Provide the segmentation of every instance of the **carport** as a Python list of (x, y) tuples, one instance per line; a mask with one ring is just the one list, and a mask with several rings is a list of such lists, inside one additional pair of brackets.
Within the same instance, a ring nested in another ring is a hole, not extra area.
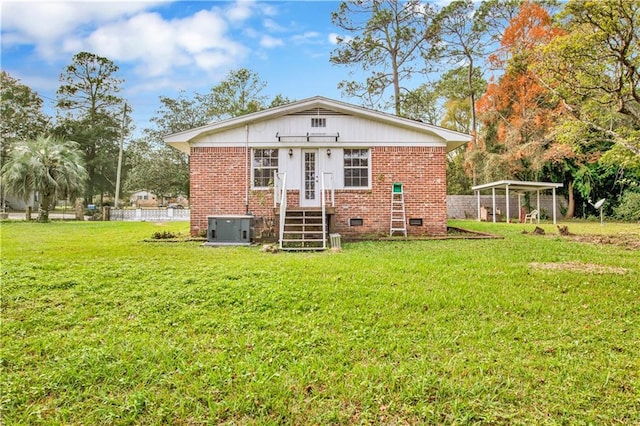
[[(552, 199), (553, 205), (553, 223), (556, 224), (556, 189), (564, 185), (560, 183), (544, 182), (514, 181), (512, 180), (502, 180), (485, 184), (473, 186), (472, 189), (477, 196), (477, 203), (478, 221), (481, 221), (481, 208), (480, 195), (481, 191), (485, 191), (491, 189), (492, 193), (492, 208), (493, 222), (496, 223), (496, 190), (505, 191), (506, 197), (506, 222), (510, 223), (510, 210), (509, 195), (515, 193), (518, 195), (518, 212), (520, 212), (522, 205), (521, 200), (521, 196), (528, 192), (536, 191), (537, 195), (537, 210), (540, 211), (540, 195), (541, 191), (552, 190), (553, 195)], [(539, 224), (540, 216), (538, 213), (537, 220)]]

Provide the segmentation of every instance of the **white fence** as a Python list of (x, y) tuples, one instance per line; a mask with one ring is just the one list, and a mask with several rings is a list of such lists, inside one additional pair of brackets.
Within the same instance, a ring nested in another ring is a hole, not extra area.
[(170, 221), (190, 221), (190, 209), (175, 209), (171, 208), (163, 209), (110, 209), (110, 221), (151, 221), (155, 222)]

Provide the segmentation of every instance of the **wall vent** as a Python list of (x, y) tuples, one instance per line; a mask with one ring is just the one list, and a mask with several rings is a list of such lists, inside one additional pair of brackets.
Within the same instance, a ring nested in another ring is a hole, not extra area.
[(326, 118), (322, 117), (315, 117), (311, 118), (311, 127), (314, 128), (325, 128), (326, 126)]

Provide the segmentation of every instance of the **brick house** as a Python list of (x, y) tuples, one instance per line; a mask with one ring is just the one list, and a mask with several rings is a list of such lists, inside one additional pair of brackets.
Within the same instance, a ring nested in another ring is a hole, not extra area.
[(322, 97), (313, 97), (278, 107), (218, 122), (167, 136), (164, 142), (190, 155), (191, 234), (196, 235), (207, 229), (209, 217), (219, 215), (251, 215), (254, 236), (283, 235), (279, 231), (285, 228), (284, 217), (295, 210), (301, 216), (322, 210), (322, 217), (327, 219), (326, 230), (344, 235), (389, 235), (392, 224), (392, 203), (394, 183), (401, 183), (405, 233), (409, 235), (437, 235), (446, 233), (446, 153), (470, 141), (469, 135)]

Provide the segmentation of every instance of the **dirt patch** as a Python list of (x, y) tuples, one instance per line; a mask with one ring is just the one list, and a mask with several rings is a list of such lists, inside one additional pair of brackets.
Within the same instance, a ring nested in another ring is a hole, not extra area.
[(456, 238), (479, 239), (486, 239), (484, 238), (493, 239), (502, 239), (503, 237), (496, 235), (481, 232), (477, 231), (473, 231), (466, 229), (448, 226), (447, 229), (447, 238)]
[(623, 275), (627, 273), (628, 269), (620, 267), (614, 267), (595, 264), (591, 263), (573, 262), (543, 263), (538, 263), (534, 262), (529, 264), (532, 269), (559, 271), (580, 271), (585, 273), (600, 274), (616, 274)]
[(640, 236), (636, 235), (571, 235), (566, 238), (575, 241), (603, 245), (614, 245), (623, 247), (630, 250), (640, 250)]
[[(601, 245), (615, 245), (630, 250), (640, 250), (640, 235), (636, 234), (612, 234), (608, 235), (594, 234), (582, 234), (584, 235), (570, 233), (568, 226), (557, 226), (559, 232), (559, 235), (571, 241)], [(535, 235), (557, 236), (558, 234), (552, 234), (546, 233), (543, 229), (536, 227), (535, 231), (529, 232), (523, 229), (522, 234)]]

